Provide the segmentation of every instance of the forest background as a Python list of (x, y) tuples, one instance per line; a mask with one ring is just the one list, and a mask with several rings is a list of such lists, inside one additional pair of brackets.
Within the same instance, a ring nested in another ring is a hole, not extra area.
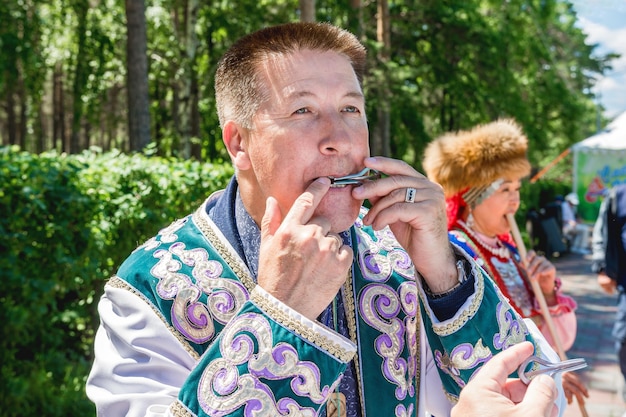
[[(224, 186), (232, 172), (221, 138), (213, 96), (213, 74), (218, 59), (234, 40), (260, 27), (296, 20), (329, 21), (356, 33), (370, 51), (367, 76), (364, 80), (372, 154), (399, 157), (419, 169), (423, 148), (439, 134), (504, 117), (514, 117), (528, 134), (533, 172), (540, 170), (574, 143), (594, 133), (605, 121), (592, 89), (597, 78), (609, 70), (616, 54), (599, 55), (576, 24), (577, 16), (570, 2), (563, 0), (371, 0), (265, 0), (211, 1), (189, 0), (69, 0), (0, 0), (0, 254), (0, 323), (0, 416), (52, 416), (95, 415), (83, 389), (91, 362), (94, 332), (98, 324), (96, 305), (104, 283), (133, 248), (169, 222), (193, 210), (211, 192)], [(526, 212), (571, 189), (571, 168), (559, 164), (537, 183), (524, 185), (522, 207), (517, 218), (523, 223)]]

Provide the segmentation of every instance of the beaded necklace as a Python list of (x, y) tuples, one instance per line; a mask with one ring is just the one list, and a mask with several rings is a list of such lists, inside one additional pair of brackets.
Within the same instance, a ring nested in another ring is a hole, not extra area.
[(509, 249), (503, 244), (497, 236), (495, 238), (495, 246), (484, 241), (482, 235), (475, 231), (470, 227), (466, 223), (459, 219), (458, 223), (467, 234), (471, 236), (476, 243), (489, 252), (494, 255), (500, 258), (508, 259), (511, 257), (511, 253)]

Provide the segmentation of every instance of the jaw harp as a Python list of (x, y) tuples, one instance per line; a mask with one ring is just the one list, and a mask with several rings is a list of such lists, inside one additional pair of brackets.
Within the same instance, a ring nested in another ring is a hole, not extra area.
[(381, 173), (375, 170), (368, 168), (366, 168), (361, 171), (355, 174), (351, 174), (341, 177), (329, 177), (331, 181), (331, 187), (343, 187), (347, 185), (358, 185), (362, 184), (366, 181), (379, 179), (382, 177)]
[[(552, 363), (540, 357), (532, 355), (528, 358), (519, 366), (518, 373), (522, 382), (529, 384), (531, 379), (535, 376), (544, 373), (550, 376), (554, 376), (556, 373), (573, 371), (587, 366), (585, 359), (581, 358), (567, 360), (555, 363)], [(526, 369), (531, 362), (539, 363), (539, 369), (531, 370), (527, 371)]]

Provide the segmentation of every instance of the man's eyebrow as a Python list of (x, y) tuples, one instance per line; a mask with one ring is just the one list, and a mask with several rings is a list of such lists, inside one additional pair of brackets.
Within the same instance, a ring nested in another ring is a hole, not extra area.
[(358, 91), (351, 91), (345, 95), (345, 97), (356, 98), (360, 99), (364, 99), (364, 95), (362, 92)]
[[(286, 97), (291, 99), (305, 97), (314, 96), (316, 95), (312, 92), (308, 90), (301, 90), (299, 91), (295, 91), (287, 95), (288, 96)], [(345, 97), (349, 98), (364, 99), (364, 95), (362, 92), (358, 91), (351, 91), (343, 95)]]

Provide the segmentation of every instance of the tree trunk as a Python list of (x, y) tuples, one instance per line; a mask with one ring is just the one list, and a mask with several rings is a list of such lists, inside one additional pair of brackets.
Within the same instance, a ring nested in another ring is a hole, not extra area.
[(62, 64), (58, 61), (55, 66), (53, 77), (53, 96), (52, 100), (53, 104), (52, 115), (53, 120), (52, 145), (53, 148), (63, 150), (65, 142), (65, 111), (64, 102), (63, 75)]
[(361, 0), (350, 0), (350, 7), (351, 9), (348, 15), (348, 29), (353, 33), (360, 39), (363, 37), (364, 30), (363, 25), (363, 9)]
[(88, 149), (92, 146), (91, 145), (92, 125), (90, 121), (87, 120), (84, 124), (84, 140), (82, 148), (84, 149)]
[(8, 85), (6, 89), (5, 99), (6, 99), (7, 128), (8, 143), (11, 145), (17, 144), (17, 132), (16, 111), (15, 106), (16, 106), (13, 88), (13, 85)]
[(47, 131), (46, 133), (45, 113), (43, 107), (43, 105), (39, 105), (37, 113), (37, 117), (35, 125), (35, 152), (38, 154), (43, 152), (46, 148), (46, 139)]
[(174, 109), (178, 114), (178, 131), (180, 135), (182, 157), (186, 159), (190, 158), (192, 153), (193, 121), (193, 111), (198, 99), (197, 94), (197, 89), (194, 89), (194, 79), (197, 78), (195, 65), (198, 46), (198, 39), (195, 28), (197, 21), (197, 16), (199, 8), (199, 0), (188, 0), (184, 6), (185, 19), (183, 24), (175, 22), (175, 24), (178, 28), (178, 37), (181, 41), (182, 50), (181, 65), (183, 69), (181, 77), (179, 80), (179, 105)]
[(120, 125), (118, 123), (118, 115), (115, 109), (121, 108), (122, 104), (120, 101), (120, 94), (124, 88), (120, 85), (116, 83), (111, 89), (108, 94), (107, 104), (104, 108), (108, 108), (107, 114), (103, 123), (105, 124), (103, 131), (103, 138), (102, 143), (105, 150), (110, 150), (112, 142), (119, 132)]
[[(210, 161), (215, 160), (218, 156), (217, 144), (220, 139), (218, 135), (214, 134), (208, 134), (206, 140), (207, 141), (203, 141), (204, 146), (206, 158)], [(205, 36), (206, 45), (205, 45), (207, 53), (211, 56), (215, 55), (215, 46), (213, 38), (210, 36)], [(211, 87), (211, 92), (214, 97), (214, 90), (212, 85)], [(219, 129), (216, 129), (216, 132), (219, 132)]]
[(390, 20), (387, 0), (378, 0), (377, 15), (377, 41), (383, 45), (379, 53), (378, 57), (382, 71), (382, 79), (377, 80), (378, 90), (378, 101), (377, 118), (378, 122), (372, 136), (372, 141), (371, 146), (373, 155), (391, 156), (390, 137), (390, 100), (389, 81), (387, 75), (389, 58), (389, 52), (391, 47), (390, 26)]
[(26, 150), (27, 126), (27, 119), (28, 115), (27, 108), (27, 102), (26, 91), (22, 76), (21, 74), (18, 79), (18, 91), (20, 111), (19, 114), (18, 142), (21, 149)]
[(192, 144), (191, 145), (191, 156), (197, 160), (202, 160), (202, 144), (200, 138), (200, 122), (199, 99), (199, 89), (197, 73), (194, 71), (191, 88), (193, 101), (192, 102), (191, 127)]
[(300, 15), (301, 13), (300, 20), (303, 22), (316, 22), (316, 9), (315, 0), (300, 0)]
[(77, 46), (76, 65), (72, 92), (73, 96), (72, 107), (72, 127), (69, 146), (69, 152), (74, 155), (80, 151), (79, 142), (84, 106), (81, 98), (84, 92), (89, 71), (88, 64), (82, 57), (85, 56), (86, 43), (87, 39), (87, 17), (89, 5), (87, 0), (79, 0), (74, 3), (78, 24), (76, 29), (77, 33)]
[(144, 0), (126, 0), (127, 34), (127, 83), (128, 105), (128, 128), (129, 146), (131, 151), (140, 151), (150, 143), (150, 124), (149, 101), (147, 48), (147, 40), (145, 16), (145, 5)]
[(156, 149), (159, 150), (161, 149), (161, 142), (163, 134), (164, 122), (165, 117), (161, 116), (167, 112), (167, 108), (164, 96), (161, 92), (164, 88), (161, 80), (155, 80), (154, 84), (153, 93), (153, 100), (157, 103), (157, 107), (155, 112), (154, 121), (154, 141), (156, 145)]

